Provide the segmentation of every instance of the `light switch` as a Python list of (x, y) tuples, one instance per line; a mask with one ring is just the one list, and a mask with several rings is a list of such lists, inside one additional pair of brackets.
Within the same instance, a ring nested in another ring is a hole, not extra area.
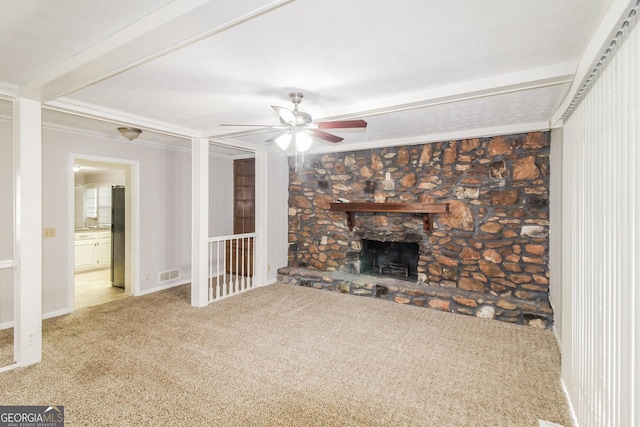
[(44, 238), (48, 238), (55, 237), (55, 228), (44, 228), (43, 232), (43, 236)]

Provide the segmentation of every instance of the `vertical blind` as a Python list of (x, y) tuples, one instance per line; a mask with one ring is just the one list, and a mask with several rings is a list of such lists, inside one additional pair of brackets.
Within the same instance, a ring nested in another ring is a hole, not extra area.
[(567, 115), (563, 128), (562, 175), (562, 254), (563, 378), (579, 424), (583, 426), (640, 426), (640, 283), (640, 240), (638, 229), (640, 222), (640, 158), (639, 142), (640, 58), (640, 35), (635, 25), (638, 3), (610, 45), (581, 99)]

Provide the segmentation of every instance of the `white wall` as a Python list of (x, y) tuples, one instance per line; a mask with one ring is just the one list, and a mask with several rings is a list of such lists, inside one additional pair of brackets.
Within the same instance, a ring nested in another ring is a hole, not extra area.
[(125, 185), (125, 172), (119, 170), (117, 171), (113, 171), (80, 175), (76, 174), (75, 177), (75, 183), (94, 184)]
[(224, 236), (233, 234), (233, 159), (228, 157), (210, 156), (209, 171), (209, 237), (213, 237)]
[(266, 283), (272, 283), (276, 281), (277, 269), (287, 265), (288, 237), (288, 196), (289, 174), (288, 161), (287, 157), (267, 151), (266, 158), (267, 165), (266, 170), (266, 202), (267, 207), (266, 212), (266, 221), (268, 225), (267, 229), (266, 254), (267, 271), (266, 274)]
[[(56, 228), (56, 238), (44, 240), (44, 281), (43, 285), (44, 313), (57, 312), (67, 308), (70, 289), (68, 285), (72, 279), (68, 268), (72, 254), (72, 232), (68, 218), (73, 196), (69, 172), (71, 155), (104, 158), (139, 162), (140, 189), (138, 202), (140, 207), (139, 228), (139, 268), (140, 293), (146, 293), (158, 286), (158, 276), (160, 272), (177, 268), (181, 268), (181, 279), (188, 280), (190, 276), (190, 153), (153, 148), (124, 140), (108, 140), (45, 129), (43, 136), (43, 226)], [(147, 272), (149, 280), (143, 280)]]
[[(13, 226), (14, 221), (13, 218), (14, 207), (13, 200), (13, 138), (12, 122), (0, 119), (0, 260), (8, 260), (13, 259), (14, 249)], [(13, 287), (13, 269), (0, 269), (0, 325), (13, 319), (14, 308), (13, 305), (14, 300)]]

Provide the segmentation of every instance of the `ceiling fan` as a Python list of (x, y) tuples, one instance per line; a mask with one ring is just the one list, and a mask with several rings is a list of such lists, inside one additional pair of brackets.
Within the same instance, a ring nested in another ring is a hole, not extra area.
[[(297, 152), (305, 152), (310, 148), (313, 137), (333, 143), (340, 143), (344, 138), (328, 133), (321, 129), (365, 128), (367, 125), (366, 121), (360, 119), (350, 120), (319, 122), (313, 122), (311, 114), (298, 110), (298, 106), (301, 102), (304, 95), (300, 92), (290, 92), (289, 97), (294, 106), (293, 110), (277, 106), (272, 106), (272, 108), (279, 116), (281, 125), (271, 126), (264, 126), (264, 129), (250, 132), (251, 134), (276, 130), (281, 130), (278, 134), (267, 140), (267, 142), (274, 142), (284, 150), (288, 148), (289, 144), (293, 141)], [(220, 126), (244, 126), (242, 125), (234, 125), (224, 124)], [(248, 125), (251, 126), (261, 126), (259, 125)]]

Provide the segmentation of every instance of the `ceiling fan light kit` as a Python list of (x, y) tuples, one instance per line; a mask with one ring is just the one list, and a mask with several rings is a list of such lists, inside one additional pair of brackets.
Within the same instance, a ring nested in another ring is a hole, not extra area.
[(311, 136), (305, 132), (304, 131), (300, 131), (295, 134), (296, 139), (296, 142), (295, 146), (297, 151), (303, 153), (309, 150), (311, 146), (312, 140)]
[(276, 144), (284, 151), (286, 151), (290, 143), (292, 138), (292, 134), (288, 132), (280, 134), (275, 140)]

